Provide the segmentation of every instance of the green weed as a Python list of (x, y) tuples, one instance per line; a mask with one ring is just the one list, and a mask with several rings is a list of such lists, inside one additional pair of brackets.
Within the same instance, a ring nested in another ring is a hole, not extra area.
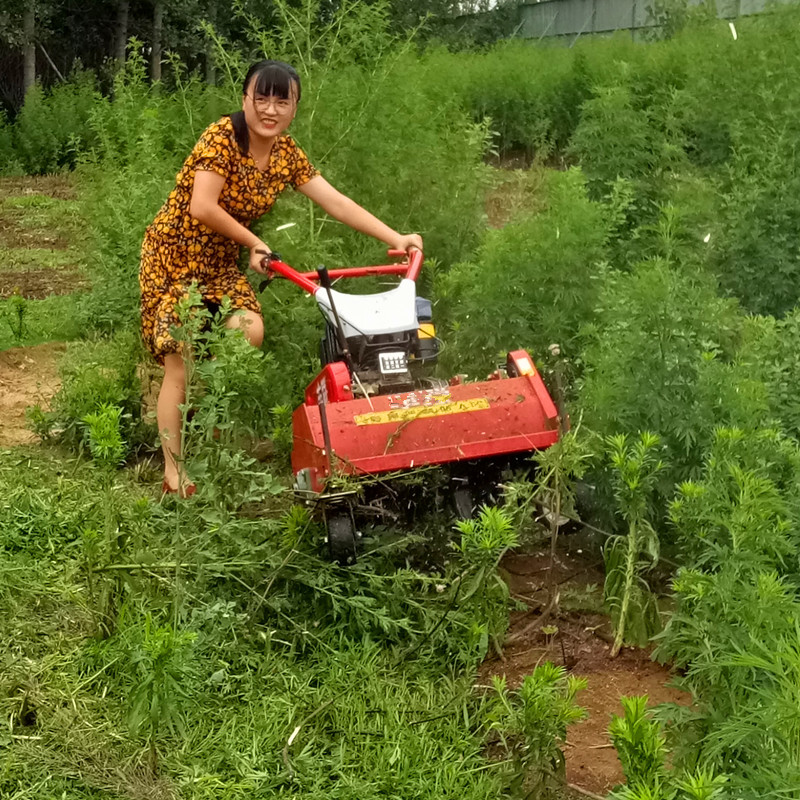
[[(658, 655), (671, 658), (686, 673), (682, 683), (693, 691), (699, 703), (696, 713), (672, 717), (684, 736), (697, 742), (696, 750), (703, 760), (724, 770), (733, 758), (738, 766), (729, 780), (740, 791), (776, 797), (788, 786), (798, 786), (795, 722), (787, 697), (796, 647), (799, 612), (793, 587), (796, 500), (797, 446), (773, 431), (750, 433), (738, 430), (720, 430), (700, 482), (683, 484), (672, 509), (672, 518), (686, 552), (685, 566), (675, 578), (676, 610), (659, 640)], [(765, 753), (782, 752), (780, 775)]]
[(89, 420), (105, 420), (103, 408), (119, 409), (122, 436), (131, 447), (149, 438), (141, 419), (141, 402), (142, 388), (138, 370), (138, 365), (142, 350), (138, 337), (130, 333), (122, 333), (114, 340), (71, 343), (60, 365), (61, 385), (50, 402), (50, 410), (46, 411), (36, 407), (29, 414), (39, 435), (53, 437), (72, 447), (91, 446), (91, 440), (87, 433), (92, 424)]
[(568, 726), (584, 718), (587, 714), (576, 702), (578, 693), (586, 689), (587, 681), (567, 674), (565, 669), (548, 662), (536, 667), (531, 675), (526, 676), (517, 692), (507, 691), (505, 678), (493, 678), (494, 697), (487, 714), (489, 732), (499, 740), (504, 755), (510, 763), (511, 789), (514, 796), (547, 798), (559, 797), (564, 780), (565, 765), (563, 751)]
[(661, 725), (650, 718), (647, 709), (647, 696), (621, 697), (625, 716), (614, 716), (609, 727), (609, 732), (619, 757), (627, 783), (610, 794), (616, 800), (676, 800), (720, 800), (727, 796), (726, 787), (728, 779), (724, 774), (715, 774), (712, 770), (700, 767), (692, 771), (670, 770), (668, 766), (669, 752)]
[(603, 273), (602, 263), (608, 230), (604, 209), (587, 198), (584, 180), (580, 172), (574, 171), (551, 176), (547, 184), (547, 211), (508, 225), (501, 230), (488, 232), (475, 260), (456, 266), (437, 281), (435, 293), (449, 331), (445, 336), (449, 348), (442, 354), (443, 368), (482, 377), (503, 361), (509, 350), (525, 346), (538, 364), (547, 358), (549, 345), (557, 341), (566, 357), (574, 357), (579, 329), (593, 319)]
[(606, 576), (604, 590), (605, 601), (611, 612), (615, 635), (611, 656), (616, 656), (624, 642), (632, 641), (642, 646), (660, 627), (656, 602), (642, 577), (642, 571), (655, 565), (659, 555), (659, 538), (649, 519), (651, 498), (658, 472), (664, 467), (658, 455), (658, 437), (646, 432), (630, 445), (624, 435), (613, 437), (608, 441), (613, 469), (614, 491), (620, 513), (627, 524), (627, 535), (612, 538), (605, 544), (604, 553)]
[[(82, 331), (76, 316), (76, 296), (51, 296), (42, 300), (29, 300), (18, 295), (19, 299), (0, 299), (0, 314), (4, 319), (5, 324), (0, 325), (0, 351), (16, 346), (31, 346), (53, 341), (67, 341), (77, 338)], [(20, 327), (20, 310), (22, 310), (22, 324)]]
[[(587, 341), (583, 353), (584, 377), (579, 393), (584, 423), (590, 430), (603, 435), (650, 430), (659, 436), (666, 447), (667, 467), (663, 472), (660, 491), (670, 497), (674, 483), (694, 474), (700, 467), (716, 426), (735, 416), (741, 419), (746, 408), (745, 398), (724, 388), (731, 385), (730, 371), (716, 366), (732, 362), (742, 321), (732, 303), (719, 298), (707, 278), (683, 274), (659, 260), (639, 265), (631, 274), (609, 273), (600, 297), (595, 324), (586, 330)], [(608, 477), (597, 477), (602, 492), (607, 491)], [(756, 425), (758, 407), (746, 414)]]

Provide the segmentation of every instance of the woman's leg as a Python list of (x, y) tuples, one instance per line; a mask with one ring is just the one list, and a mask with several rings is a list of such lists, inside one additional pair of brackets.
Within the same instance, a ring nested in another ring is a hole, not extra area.
[[(165, 480), (173, 490), (185, 484), (185, 476), (180, 461), (182, 418), (179, 406), (185, 402), (185, 367), (183, 357), (179, 354), (167, 354), (164, 360), (165, 372), (158, 398), (157, 417), (165, 464)], [(242, 328), (246, 337), (251, 344), (257, 347), (262, 343), (264, 331), (263, 320), (259, 314), (250, 310), (244, 310), (232, 316), (226, 323), (227, 328)]]
[(264, 333), (264, 327), (263, 320), (260, 314), (251, 310), (243, 309), (230, 316), (226, 322), (226, 328), (242, 328), (245, 336), (253, 346), (258, 347), (262, 344)]
[(185, 368), (183, 358), (180, 354), (174, 353), (165, 356), (164, 362), (165, 372), (158, 398), (157, 411), (157, 418), (165, 464), (165, 480), (171, 489), (175, 490), (186, 481), (180, 463), (182, 416), (179, 406), (185, 401)]

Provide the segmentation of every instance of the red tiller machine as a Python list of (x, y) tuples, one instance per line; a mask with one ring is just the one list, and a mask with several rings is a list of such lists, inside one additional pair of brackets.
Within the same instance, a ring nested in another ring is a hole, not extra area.
[[(414, 249), (409, 257), (405, 252), (389, 251), (390, 257), (404, 257), (403, 263), (300, 273), (274, 255), (264, 265), (301, 287), (315, 298), (327, 323), (320, 348), (323, 370), (307, 387), (303, 404), (294, 411), (292, 464), (297, 495), (319, 504), (325, 516), (330, 556), (341, 563), (352, 563), (357, 553), (356, 511), (365, 510), (357, 491), (344, 489), (336, 477), (368, 478), (397, 476), (430, 465), (448, 466), (455, 513), (469, 517), (482, 484), (492, 480), (489, 466), (548, 447), (559, 439), (558, 411), (531, 357), (523, 349), (509, 352), (506, 363), (485, 381), (466, 383), (460, 375), (447, 381), (430, 376), (439, 351), (429, 301), (416, 295), (416, 280), (422, 264), (422, 254)], [(332, 279), (399, 275), (399, 285), (379, 294), (347, 295), (332, 288)], [(374, 502), (366, 510), (376, 512)]]

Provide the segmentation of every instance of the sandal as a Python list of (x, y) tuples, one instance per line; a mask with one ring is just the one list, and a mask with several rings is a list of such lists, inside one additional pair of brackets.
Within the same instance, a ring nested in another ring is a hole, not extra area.
[(183, 499), (190, 497), (196, 493), (197, 489), (196, 485), (192, 483), (187, 484), (182, 490), (178, 488), (172, 488), (165, 477), (162, 483), (162, 496), (169, 494), (174, 494)]

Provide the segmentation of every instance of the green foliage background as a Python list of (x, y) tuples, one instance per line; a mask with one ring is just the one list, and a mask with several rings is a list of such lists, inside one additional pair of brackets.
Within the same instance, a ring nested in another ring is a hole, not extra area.
[[(66, 470), (54, 461), (25, 472), (19, 455), (3, 455), (0, 592), (12, 647), (1, 704), (12, 724), (2, 790), (14, 793), (40, 779), (27, 734), (33, 707), (46, 723), (38, 754), (60, 775), (31, 797), (124, 794), (98, 751), (113, 730), (115, 760), (170, 775), (188, 796), (257, 796), (284, 791), (317, 796), (324, 786), (338, 796), (492, 796), (522, 790), (525, 770), (549, 790), (576, 689), (555, 671), (543, 672), (516, 696), (497, 685), (491, 701), (469, 688), (476, 664), (505, 632), (508, 599), (495, 572), (499, 556), (516, 541), (506, 512), (490, 512), (464, 528), (451, 565), (434, 575), (417, 573), (378, 548), (366, 566), (345, 573), (317, 559), (320, 530), (281, 497), (279, 472), (246, 456), (239, 434), (285, 436), (286, 416), (312, 372), (319, 332), (316, 313), (290, 286), (273, 284), (262, 296), (268, 327), (263, 355), (220, 333), (218, 357), (197, 372), (205, 391), (193, 435), (193, 466), (206, 488), (197, 501), (172, 508), (151, 502), (147, 469), (117, 473), (112, 462), (153, 438), (141, 419), (136, 274), (142, 233), (168, 192), (182, 160), (206, 125), (239, 105), (239, 78), (255, 53), (283, 57), (301, 69), (305, 95), (292, 132), (330, 181), (398, 229), (422, 231), (431, 263), (421, 286), (436, 299), (435, 319), (444, 342), (441, 372), (483, 376), (513, 348), (527, 347), (547, 376), (566, 378), (566, 405), (596, 454), (590, 473), (603, 525), (620, 534), (633, 512), (608, 463), (607, 444), (651, 431), (664, 464), (648, 485), (647, 540), (639, 549), (655, 562), (659, 541), (678, 565), (672, 586), (675, 608), (658, 637), (660, 655), (679, 666), (694, 708), (667, 710), (672, 769), (665, 769), (661, 733), (632, 701), (616, 735), (631, 746), (625, 771), (649, 777), (618, 796), (645, 796), (658, 781), (678, 781), (666, 796), (777, 798), (800, 791), (796, 686), (800, 630), (798, 544), (798, 195), (797, 130), (800, 12), (792, 6), (737, 23), (738, 39), (716, 19), (672, 20), (665, 40), (637, 45), (622, 37), (579, 43), (570, 50), (511, 41), (478, 51), (426, 47), (392, 34), (386, 5), (353, 3), (327, 18), (278, 3), (285, 25), (268, 28), (238, 5), (236, 42), (207, 29), (219, 46), (219, 84), (211, 87), (173, 58), (163, 85), (149, 85), (137, 42), (109, 92), (87, 71), (51, 90), (33, 89), (13, 123), (0, 119), (0, 172), (9, 175), (75, 168), (90, 237), (88, 270), (92, 288), (67, 315), (89, 341), (71, 345), (53, 410), (32, 413), (36, 427), (89, 454), (114, 453)], [(288, 196), (258, 228), (267, 241), (298, 267), (378, 262), (382, 247), (322, 217), (303, 198)], [(546, 178), (520, 183), (522, 212), (499, 229), (486, 226), (487, 158), (530, 161)], [(53, 299), (24, 305), (27, 328), (40, 327)], [(50, 654), (26, 634), (41, 625), (63, 644)], [(501, 769), (484, 756), (499, 740), (506, 748)], [(89, 763), (78, 787), (64, 764)], [(21, 302), (8, 300), (0, 308), (11, 327)], [(559, 707), (549, 717), (539, 683)], [(650, 773), (636, 759), (658, 762)]]

